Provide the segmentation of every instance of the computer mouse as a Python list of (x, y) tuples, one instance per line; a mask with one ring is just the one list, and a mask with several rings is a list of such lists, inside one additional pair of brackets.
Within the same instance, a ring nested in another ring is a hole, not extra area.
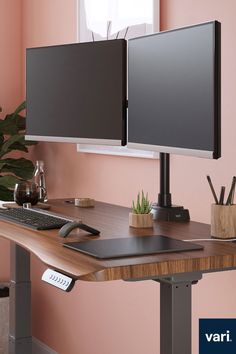
[(72, 230), (76, 228), (80, 228), (82, 230), (86, 231), (95, 236), (99, 235), (100, 233), (101, 232), (89, 226), (78, 221), (73, 221), (65, 224), (59, 231), (59, 235), (62, 237), (67, 237), (68, 235)]

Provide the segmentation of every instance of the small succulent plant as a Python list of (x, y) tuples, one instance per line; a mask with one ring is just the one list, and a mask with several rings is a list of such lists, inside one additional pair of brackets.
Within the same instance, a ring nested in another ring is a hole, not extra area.
[(147, 192), (145, 197), (143, 190), (140, 196), (140, 192), (139, 192), (137, 197), (136, 204), (133, 200), (132, 205), (132, 212), (135, 214), (149, 214), (152, 208), (151, 206), (151, 202), (148, 199), (148, 194)]

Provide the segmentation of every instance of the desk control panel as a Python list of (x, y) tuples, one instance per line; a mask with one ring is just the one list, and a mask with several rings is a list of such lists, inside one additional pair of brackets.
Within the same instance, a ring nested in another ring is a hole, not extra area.
[(73, 286), (75, 282), (72, 278), (63, 274), (48, 268), (43, 274), (42, 276), (42, 280), (64, 291), (68, 291), (67, 292), (71, 291)]

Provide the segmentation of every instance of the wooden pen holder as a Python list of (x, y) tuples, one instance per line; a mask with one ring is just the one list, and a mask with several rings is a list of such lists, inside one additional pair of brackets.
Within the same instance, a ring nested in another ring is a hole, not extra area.
[(211, 209), (211, 236), (215, 238), (226, 239), (235, 238), (236, 236), (236, 205), (222, 205), (212, 204)]

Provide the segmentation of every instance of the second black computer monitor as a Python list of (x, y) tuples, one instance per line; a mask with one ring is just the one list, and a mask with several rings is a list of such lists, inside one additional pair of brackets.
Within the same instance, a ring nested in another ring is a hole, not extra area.
[(220, 152), (220, 22), (214, 21), (197, 25), (159, 33), (129, 40), (128, 49), (128, 92), (129, 96), (128, 111), (128, 147), (132, 148), (178, 154), (190, 155), (208, 158), (220, 158)]

